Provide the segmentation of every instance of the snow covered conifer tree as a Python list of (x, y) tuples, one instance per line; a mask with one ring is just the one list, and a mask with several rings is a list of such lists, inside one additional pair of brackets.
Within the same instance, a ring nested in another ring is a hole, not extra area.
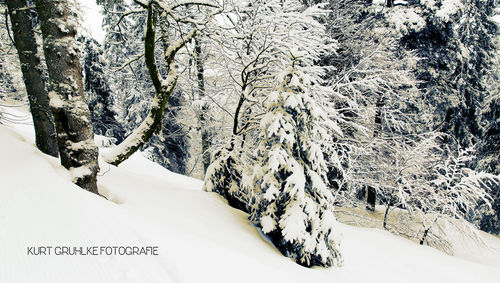
[(214, 155), (214, 160), (207, 169), (205, 178), (204, 187), (204, 191), (214, 192), (220, 195), (227, 200), (228, 204), (233, 207), (241, 210), (247, 213), (251, 213), (251, 209), (250, 205), (252, 197), (253, 188), (248, 188), (242, 187), (242, 173), (244, 170), (244, 163), (248, 157), (243, 154), (242, 144), (243, 140), (233, 137), (229, 144), (217, 151)]
[(305, 267), (340, 265), (343, 261), (333, 234), (335, 221), (332, 208), (333, 194), (327, 187), (326, 173), (327, 169), (319, 141), (327, 133), (320, 124), (325, 117), (321, 109), (310, 92), (311, 83), (310, 78), (300, 70), (299, 62), (294, 59), (292, 65), (279, 75), (277, 81), (282, 83), (270, 94), (266, 103), (267, 111), (261, 122), (261, 141), (257, 150), (257, 162), (253, 174), (244, 185), (253, 187), (259, 197), (252, 213), (252, 219), (282, 253)]
[(415, 71), (416, 78), (420, 81), (419, 88), (424, 90), (424, 99), (426, 103), (433, 111), (433, 126), (457, 139), (462, 147), (477, 145), (481, 137), (480, 124), (479, 106), (491, 94), (492, 88), (488, 86), (487, 79), (494, 67), (494, 60), (497, 55), (495, 43), (498, 32), (498, 27), (492, 19), (495, 14), (495, 1), (475, 0), (444, 0), (440, 1), (427, 1), (407, 7), (405, 13), (414, 15), (410, 18), (418, 19), (423, 24), (406, 23), (412, 26), (421, 26), (417, 29), (403, 28), (409, 30), (400, 41), (407, 49), (417, 51), (419, 57), (426, 58), (426, 60), (420, 60)]
[[(214, 132), (212, 139), (214, 148), (218, 147), (205, 176), (205, 190), (215, 192), (227, 199), (230, 205), (246, 212), (251, 205), (247, 200), (253, 199), (253, 192), (241, 185), (248, 167), (253, 167), (255, 160), (254, 152), (259, 142), (259, 121), (267, 111), (263, 105), (268, 99), (269, 92), (275, 88), (276, 75), (282, 72), (289, 63), (291, 50), (301, 50), (301, 65), (307, 74), (316, 77), (315, 88), (326, 84), (323, 79), (327, 69), (316, 64), (323, 55), (333, 53), (336, 47), (335, 42), (329, 38), (324, 26), (317, 20), (327, 15), (323, 5), (315, 5), (307, 8), (300, 0), (257, 0), (255, 1), (227, 1), (225, 10), (230, 11), (225, 15), (228, 20), (225, 28), (218, 32), (224, 39), (212, 42), (204, 41), (217, 47), (217, 52), (212, 52), (213, 56), (218, 62), (216, 66), (219, 78), (225, 78), (222, 87), (219, 80), (215, 91), (207, 76), (207, 94), (213, 91), (220, 93), (221, 88), (225, 90), (218, 104), (223, 105), (228, 102), (234, 110), (229, 110), (228, 114), (232, 121), (225, 119), (222, 128), (227, 130)], [(207, 69), (215, 64), (206, 61)], [(326, 86), (321, 91), (326, 93)], [(232, 128), (225, 127), (228, 123)]]
[(87, 103), (89, 107), (91, 121), (94, 131), (94, 133), (112, 138), (119, 142), (123, 140), (125, 132), (116, 118), (117, 114), (114, 110), (115, 103), (112, 94), (107, 77), (105, 75), (105, 63), (101, 55), (103, 54), (102, 46), (96, 40), (82, 35), (78, 40), (82, 42), (83, 47), (83, 51), (81, 56), (84, 76), (84, 85)]
[[(487, 107), (483, 116), (483, 126), (482, 135), (483, 139), (479, 145), (480, 160), (478, 166), (480, 169), (493, 174), (500, 175), (500, 118), (500, 91), (498, 91), (496, 95), (492, 95), (486, 102)], [(481, 218), (480, 225), (482, 230), (492, 233), (500, 234), (500, 182), (491, 187), (492, 203), (492, 209)], [(500, 84), (491, 84), (499, 89), (500, 89)]]

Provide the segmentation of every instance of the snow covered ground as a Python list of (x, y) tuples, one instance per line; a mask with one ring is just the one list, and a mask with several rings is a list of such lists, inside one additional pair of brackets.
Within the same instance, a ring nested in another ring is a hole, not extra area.
[[(100, 191), (108, 200), (82, 190), (71, 183), (71, 176), (59, 165), (58, 160), (40, 153), (35, 147), (32, 126), (23, 124), (0, 126), (0, 282), (225, 282), (490, 282), (500, 282), (500, 238), (489, 235), (485, 238), (493, 248), (489, 250), (465, 246), (453, 257), (432, 248), (419, 245), (379, 229), (354, 227), (338, 223), (338, 228), (343, 236), (341, 246), (345, 262), (343, 268), (307, 269), (284, 257), (262, 238), (244, 214), (227, 206), (217, 195), (200, 191), (202, 183), (198, 180), (172, 173), (136, 154), (118, 168), (102, 162), (99, 183)], [(40, 246), (158, 246), (159, 255), (73, 255), (27, 255), (27, 248)], [(19, 116), (26, 114), (13, 108), (2, 108)]]

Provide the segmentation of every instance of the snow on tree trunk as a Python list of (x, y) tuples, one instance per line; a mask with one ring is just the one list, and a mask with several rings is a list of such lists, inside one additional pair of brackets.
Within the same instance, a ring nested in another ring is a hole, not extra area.
[(133, 131), (124, 141), (114, 148), (104, 154), (104, 159), (109, 163), (117, 166), (129, 157), (146, 143), (153, 135), (161, 130), (165, 108), (172, 93), (176, 85), (177, 79), (174, 63), (174, 58), (177, 53), (185, 44), (196, 36), (197, 28), (193, 29), (183, 37), (170, 45), (165, 51), (165, 58), (167, 65), (167, 76), (166, 81), (161, 77), (155, 59), (155, 34), (157, 19), (156, 11), (152, 3), (147, 6), (148, 14), (146, 23), (145, 42), (145, 47), (144, 52), (146, 65), (155, 90), (155, 94), (148, 115), (138, 128)]
[(140, 148), (152, 137), (155, 132), (158, 133), (161, 129), (163, 119), (163, 115), (166, 105), (175, 85), (175, 80), (172, 80), (169, 85), (169, 92), (164, 92), (156, 93), (151, 105), (148, 115), (138, 128), (133, 131), (124, 141), (117, 146), (106, 152), (103, 157), (109, 163), (117, 166), (128, 158)]
[(327, 169), (318, 139), (326, 136), (326, 132), (319, 124), (324, 118), (324, 114), (309, 92), (309, 77), (300, 71), (297, 66), (292, 66), (279, 76), (278, 81), (284, 82), (269, 97), (266, 103), (267, 111), (261, 122), (261, 140), (258, 150), (258, 161), (250, 181), (246, 186), (259, 190), (259, 198), (252, 214), (252, 219), (282, 253), (304, 266), (323, 266), (342, 265), (342, 260), (334, 234), (336, 220), (333, 214), (333, 195), (326, 185), (326, 175)]
[(54, 157), (58, 157), (58, 148), (53, 117), (49, 107), (49, 100), (46, 85), (43, 76), (43, 70), (36, 40), (33, 24), (27, 2), (26, 0), (6, 0), (12, 25), (12, 30), (15, 41), (15, 44), (21, 64), (21, 68), (30, 106), (31, 115), (32, 114), (37, 146), (41, 151)]
[(54, 116), (61, 164), (71, 172), (74, 178), (74, 182), (81, 187), (94, 193), (98, 193), (96, 179), (97, 173), (99, 169), (97, 160), (98, 152), (93, 140), (94, 136), (92, 129), (88, 107), (85, 101), (82, 75), (75, 38), (77, 23), (67, 1), (57, 0), (37, 0), (36, 4), (41, 24), (43, 39), (44, 52), (49, 75), (51, 89), (49, 93), (50, 107)]
[[(210, 137), (207, 124), (207, 118), (208, 106), (206, 101), (203, 101), (199, 112), (199, 122), (201, 130), (201, 137), (203, 169), (203, 173), (206, 174), (207, 169), (211, 163), (209, 150), (210, 146)], [(199, 99), (204, 99), (206, 90), (205, 89), (204, 66), (202, 55), (202, 49), (200, 41), (201, 40), (195, 39), (195, 48), (197, 79), (198, 87)]]

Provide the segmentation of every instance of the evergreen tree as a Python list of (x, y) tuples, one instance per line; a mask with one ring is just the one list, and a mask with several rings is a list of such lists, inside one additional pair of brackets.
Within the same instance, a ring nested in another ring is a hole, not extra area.
[(254, 160), (249, 158), (245, 153), (243, 148), (244, 142), (243, 140), (233, 136), (230, 141), (217, 151), (213, 156), (213, 161), (207, 170), (203, 190), (216, 193), (220, 195), (227, 201), (229, 205), (246, 213), (251, 213), (251, 205), (253, 194), (253, 189), (248, 187), (244, 187), (242, 183), (243, 172), (245, 171), (245, 164), (253, 164)]
[(82, 54), (82, 60), (84, 79), (84, 85), (87, 102), (90, 112), (91, 121), (94, 131), (94, 133), (112, 138), (118, 143), (122, 141), (124, 137), (124, 131), (116, 119), (116, 114), (114, 110), (114, 103), (113, 98), (105, 72), (105, 64), (102, 57), (102, 47), (98, 42), (91, 38), (85, 37), (80, 37), (79, 40), (83, 45)]
[(154, 90), (151, 82), (143, 59), (144, 33), (144, 26), (146, 17), (144, 13), (138, 12), (127, 14), (136, 7), (125, 1), (119, 0), (107, 0), (98, 2), (103, 8), (103, 28), (105, 32), (105, 37), (103, 43), (103, 57), (106, 64), (104, 69), (114, 101), (117, 102), (114, 109), (117, 113), (117, 119), (128, 136), (146, 117), (149, 106), (154, 95)]
[[(415, 74), (420, 83), (419, 87), (424, 94), (424, 100), (433, 112), (431, 124), (433, 128), (450, 136), (444, 143), (453, 143), (455, 139), (461, 147), (476, 146), (478, 161), (468, 165), (475, 170), (482, 170), (495, 174), (500, 174), (495, 168), (498, 163), (498, 148), (494, 146), (496, 124), (495, 111), (495, 97), (498, 92), (498, 63), (498, 47), (497, 43), (498, 25), (493, 21), (495, 2), (486, 0), (442, 0), (414, 3), (405, 8), (401, 7), (394, 13), (411, 13), (413, 17), (407, 17), (402, 21), (395, 20), (403, 34), (402, 43), (406, 48), (416, 51), (419, 56), (426, 59), (419, 61)], [(482, 226), (500, 232), (500, 223), (494, 219), (500, 218), (497, 201), (493, 201), (493, 205), (497, 212), (493, 213), (487, 208), (488, 220), (484, 220)], [(498, 188), (490, 193), (497, 194)], [(497, 227), (492, 229), (493, 221)]]
[(479, 122), (480, 124), (479, 107), (488, 95), (487, 76), (496, 54), (494, 42), (498, 27), (491, 19), (493, 15), (494, 1), (482, 0), (443, 0), (439, 1), (426, 1), (406, 9), (412, 11), (416, 18), (420, 17), (424, 22), (418, 29), (407, 29), (402, 40), (403, 45), (410, 49), (417, 51), (419, 56), (426, 59), (420, 61), (415, 71), (421, 83), (419, 88), (425, 91), (425, 99), (434, 109), (434, 127), (445, 133), (449, 134), (458, 140), (461, 146), (466, 147), (477, 144), (480, 138)]
[(291, 67), (284, 71), (277, 79), (281, 84), (270, 94), (266, 104), (267, 112), (262, 119), (261, 124), (260, 144), (257, 150), (257, 161), (251, 181), (247, 185), (257, 190), (256, 206), (252, 212), (252, 219), (282, 253), (304, 266), (329, 266), (343, 263), (334, 234), (335, 218), (333, 214), (333, 193), (326, 187), (326, 164), (323, 158), (320, 141), (327, 132), (319, 125), (325, 117), (310, 91), (311, 85), (310, 77), (304, 74), (295, 60)]
[[(223, 97), (233, 108), (229, 110), (231, 121), (225, 120), (222, 124), (226, 130), (215, 133), (215, 140), (221, 140), (219, 149), (207, 171), (205, 178), (205, 190), (217, 192), (227, 199), (229, 204), (248, 212), (252, 192), (242, 186), (241, 179), (247, 167), (251, 167), (255, 160), (254, 152), (259, 142), (258, 125), (262, 116), (267, 110), (263, 106), (270, 92), (274, 87), (276, 75), (286, 68), (291, 53), (302, 53), (301, 62), (305, 73), (318, 79), (316, 87), (322, 87), (321, 77), (325, 72), (324, 67), (314, 65), (323, 53), (333, 52), (334, 44), (325, 33), (325, 28), (316, 20), (327, 13), (321, 6), (305, 7), (300, 1), (294, 0), (281, 1), (277, 0), (258, 0), (249, 2), (237, 1), (228, 2), (229, 27), (216, 33), (224, 39), (214, 40), (216, 44), (218, 74), (222, 83), (218, 83), (218, 87), (227, 90)], [(324, 88), (325, 94), (331, 90)], [(225, 126), (230, 122), (230, 127)]]
[[(486, 109), (483, 116), (482, 139), (478, 147), (479, 156), (478, 157), (478, 168), (485, 171), (500, 176), (500, 97), (497, 92), (486, 101)], [(482, 208), (483, 215), (479, 221), (479, 226), (482, 230), (500, 235), (500, 182), (497, 183), (490, 183), (491, 187), (490, 194), (492, 198), (491, 209), (483, 205)], [(498, 88), (500, 85), (496, 84)]]

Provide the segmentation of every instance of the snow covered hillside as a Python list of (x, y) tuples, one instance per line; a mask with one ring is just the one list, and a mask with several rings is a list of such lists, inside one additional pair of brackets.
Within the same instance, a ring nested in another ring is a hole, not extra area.
[[(249, 222), (246, 215), (229, 207), (216, 194), (201, 192), (201, 181), (173, 173), (149, 161), (138, 153), (118, 167), (100, 162), (99, 190), (108, 200), (83, 190), (71, 182), (71, 177), (56, 159), (40, 153), (35, 146), (32, 126), (23, 124), (0, 125), (0, 267), (0, 282), (204, 282), (437, 282), (500, 282), (500, 239), (493, 236), (485, 237), (492, 249), (458, 251), (459, 257), (452, 257), (429, 247), (419, 245), (379, 229), (354, 227), (339, 223), (338, 228), (343, 236), (340, 246), (345, 262), (343, 267), (326, 269), (306, 269), (283, 256), (267, 242)], [(158, 246), (158, 255), (28, 255), (28, 248), (42, 246), (86, 247), (91, 246)], [(19, 116), (27, 115), (11, 108), (3, 110)]]

